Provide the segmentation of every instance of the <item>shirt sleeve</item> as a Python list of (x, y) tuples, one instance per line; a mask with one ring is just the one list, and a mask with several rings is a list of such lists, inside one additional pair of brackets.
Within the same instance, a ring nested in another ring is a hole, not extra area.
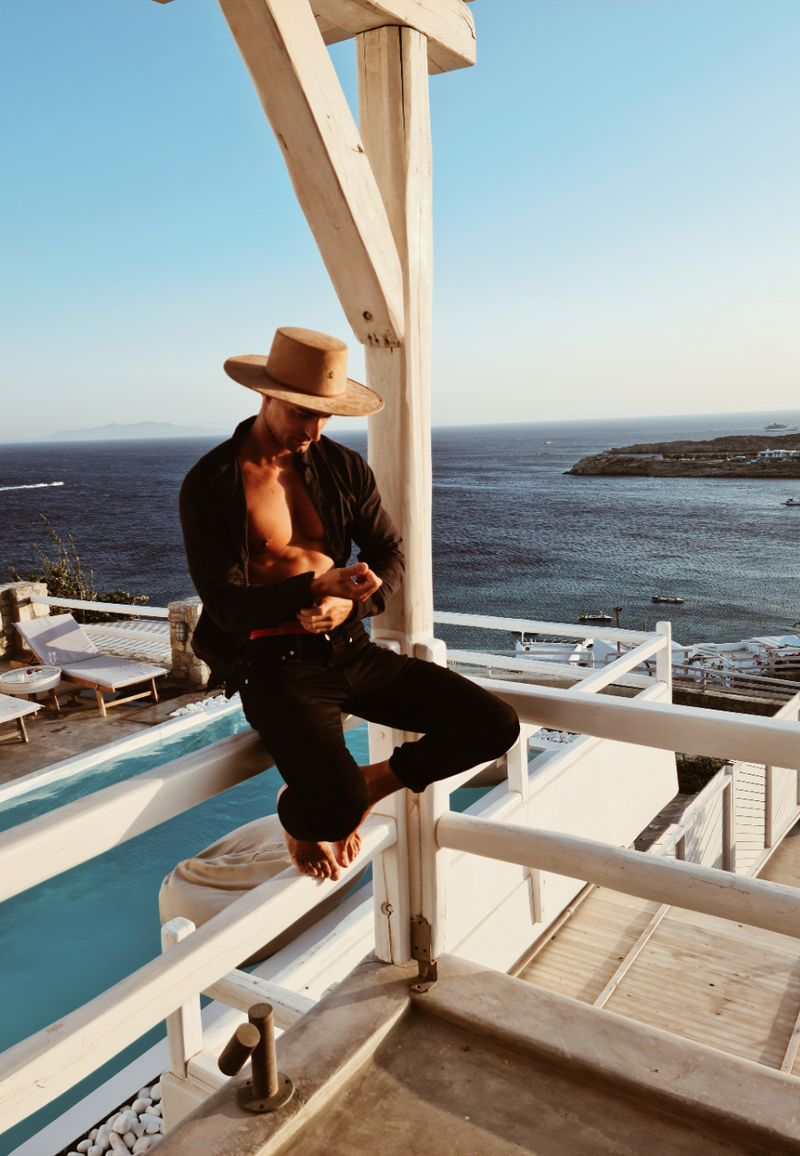
[(405, 570), (405, 561), (402, 546), (402, 537), (383, 505), (373, 471), (360, 457), (358, 499), (355, 504), (352, 528), (352, 536), (359, 550), (358, 561), (367, 563), (376, 575), (382, 579), (382, 586), (363, 602), (355, 602), (355, 615), (360, 619), (382, 613), (391, 594), (401, 586)]
[[(277, 626), (292, 620), (300, 609), (311, 606), (315, 600), (309, 588), (314, 576), (313, 570), (271, 585), (248, 585), (244, 560), (231, 523), (236, 514), (235, 508), (226, 508), (216, 487), (205, 471), (195, 467), (186, 477), (181, 488), (179, 503), (181, 525), (189, 570), (194, 585), (206, 611), (224, 633), (237, 636), (255, 629)], [(246, 509), (242, 509), (242, 517), (246, 519)]]

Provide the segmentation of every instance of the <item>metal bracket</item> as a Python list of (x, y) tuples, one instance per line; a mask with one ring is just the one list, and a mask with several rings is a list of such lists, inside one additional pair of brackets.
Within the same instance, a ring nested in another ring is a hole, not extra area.
[(437, 981), (438, 977), (437, 961), (431, 957), (432, 947), (432, 935), (430, 923), (422, 916), (411, 916), (411, 957), (420, 963), (419, 974), (415, 982), (410, 985), (412, 991), (420, 994), (424, 994), (430, 991)]

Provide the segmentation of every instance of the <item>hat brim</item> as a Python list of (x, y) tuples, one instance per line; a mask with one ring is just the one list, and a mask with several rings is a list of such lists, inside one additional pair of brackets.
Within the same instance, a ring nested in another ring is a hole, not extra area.
[(348, 378), (345, 392), (333, 397), (327, 397), (296, 390), (274, 380), (265, 371), (267, 357), (263, 355), (241, 355), (227, 359), (223, 369), (234, 381), (264, 395), (323, 414), (343, 416), (366, 416), (380, 411), (384, 404), (383, 399), (371, 389)]

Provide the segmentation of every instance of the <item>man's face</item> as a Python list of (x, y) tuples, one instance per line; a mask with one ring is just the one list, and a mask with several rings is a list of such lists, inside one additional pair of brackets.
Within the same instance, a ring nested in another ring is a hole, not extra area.
[(273, 398), (264, 396), (264, 403), (266, 420), (273, 437), (285, 449), (297, 452), (305, 451), (312, 442), (319, 441), (322, 431), (329, 420), (329, 416)]

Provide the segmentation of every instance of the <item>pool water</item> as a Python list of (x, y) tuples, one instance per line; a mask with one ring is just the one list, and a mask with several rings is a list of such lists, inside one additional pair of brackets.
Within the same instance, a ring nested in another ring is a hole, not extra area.
[[(3, 999), (0, 1014), (0, 1052), (72, 1011), (160, 954), (159, 889), (164, 876), (181, 860), (188, 857), (240, 825), (275, 811), (275, 799), (282, 780), (274, 767), (147, 832), (0, 904), (0, 952), (4, 990), (15, 997)], [(74, 776), (13, 799), (0, 813), (4, 830), (107, 786), (126, 779), (245, 729), (247, 724), (239, 710), (183, 734), (110, 759)], [(159, 1025), (47, 1107), (0, 1135), (0, 1156), (6, 1155), (163, 1037), (165, 1029)], [(347, 746), (360, 764), (368, 762), (368, 730), (364, 724), (346, 733)], [(490, 788), (461, 788), (450, 797), (453, 810), (464, 810)]]
[(152, 743), (129, 750), (110, 750), (108, 758), (90, 765), (54, 782), (48, 782), (4, 801), (0, 791), (0, 832), (92, 793), (198, 750), (249, 728), (240, 708), (200, 718), (192, 729), (172, 728), (169, 723), (163, 724), (164, 730)]

